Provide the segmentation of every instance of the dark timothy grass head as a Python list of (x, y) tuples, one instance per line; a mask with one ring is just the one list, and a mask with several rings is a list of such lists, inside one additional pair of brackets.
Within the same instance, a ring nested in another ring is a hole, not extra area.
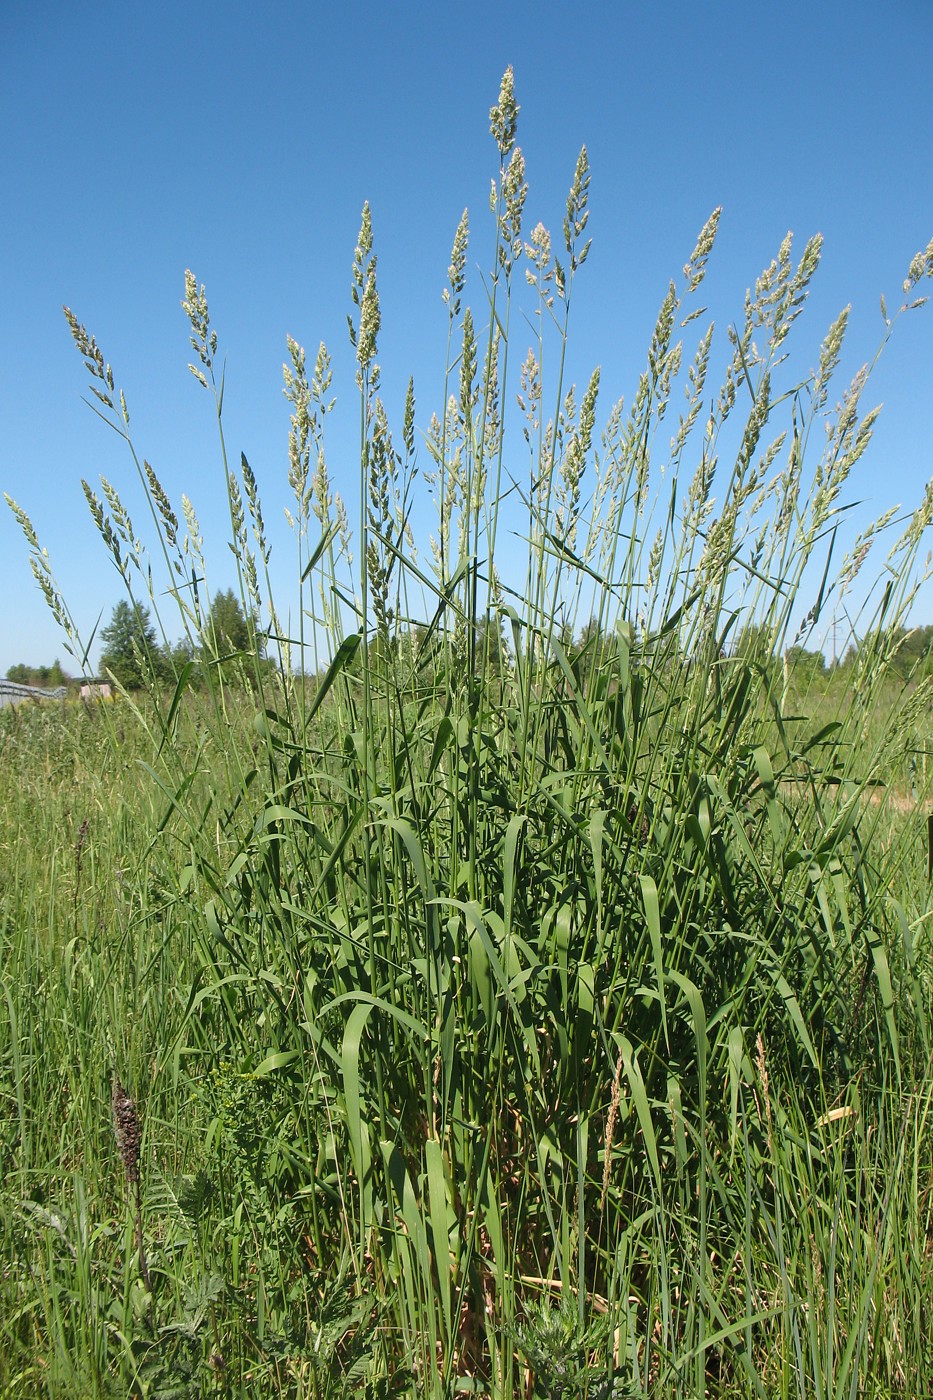
[(127, 1092), (114, 1069), (112, 1073), (112, 1112), (115, 1135), (119, 1152), (123, 1162), (128, 1183), (134, 1184), (138, 1181), (141, 1137), (139, 1118), (134, 1100)]

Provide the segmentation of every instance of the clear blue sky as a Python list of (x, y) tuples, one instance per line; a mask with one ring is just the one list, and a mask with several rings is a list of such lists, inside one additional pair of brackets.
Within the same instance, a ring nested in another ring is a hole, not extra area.
[[(714, 205), (725, 208), (706, 299), (720, 327), (741, 316), (744, 293), (791, 228), (799, 241), (820, 230), (825, 252), (807, 319), (794, 341), (802, 372), (815, 362), (825, 328), (845, 303), (853, 304), (847, 371), (871, 357), (881, 333), (879, 293), (896, 306), (909, 259), (933, 237), (933, 7), (928, 0), (843, 0), (707, 3), (440, 3), (276, 4), (7, 0), (0, 7), (0, 299), (0, 486), (30, 513), (78, 624), (86, 631), (123, 596), (85, 506), (79, 480), (104, 473), (123, 491), (140, 533), (145, 522), (126, 451), (81, 402), (86, 377), (60, 311), (66, 302), (97, 338), (127, 395), (135, 437), (176, 503), (186, 491), (199, 511), (215, 588), (231, 583), (219, 469), (207, 398), (187, 372), (187, 326), (179, 306), (186, 266), (205, 284), (227, 362), (226, 429), (231, 452), (245, 450), (260, 479), (267, 521), (280, 521), (286, 504), (288, 408), (280, 391), (286, 332), (313, 352), (322, 338), (334, 354), (336, 392), (349, 424), (331, 438), (330, 473), (351, 499), (356, 476), (353, 365), (346, 332), (350, 270), (363, 199), (371, 201), (381, 277), (383, 390), (397, 416), (409, 371), (415, 374), (419, 428), (440, 405), (446, 316), (440, 301), (456, 223), (465, 204), (472, 213), (471, 267), (491, 245), (487, 191), (497, 163), (487, 119), (505, 65), (513, 64), (530, 189), (526, 228), (541, 218), (557, 235), (576, 155), (585, 142), (590, 156), (593, 251), (578, 286), (573, 333), (580, 379), (602, 364), (604, 405), (633, 393), (659, 303)], [(886, 406), (875, 440), (852, 485), (865, 518), (896, 502), (913, 505), (933, 471), (933, 305), (902, 323), (868, 397)], [(71, 664), (29, 570), (25, 542), (5, 506), (0, 514), (0, 675), (14, 662)], [(277, 560), (288, 550), (288, 536), (275, 525)]]

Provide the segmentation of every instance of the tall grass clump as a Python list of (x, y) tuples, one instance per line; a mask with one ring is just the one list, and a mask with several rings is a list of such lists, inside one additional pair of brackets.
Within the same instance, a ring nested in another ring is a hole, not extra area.
[[(589, 251), (589, 161), (581, 150), (557, 236), (530, 220), (511, 69), (490, 115), (497, 156), (485, 276), (468, 302), (469, 218), (457, 226), (446, 286), (447, 350), (438, 410), (425, 416), (410, 384), (398, 422), (381, 397), (375, 223), (365, 205), (350, 283), (359, 473), (343, 500), (328, 470), (331, 358), (287, 341), (289, 519), (297, 557), (293, 595), (275, 603), (258, 480), (226, 450), (217, 339), (203, 286), (185, 273), (194, 376), (215, 415), (238, 587), (252, 645), (232, 658), (211, 629), (207, 558), (192, 501), (177, 510), (132, 438), (127, 404), (95, 339), (67, 312), (99, 412), (125, 441), (135, 478), (83, 491), (131, 601), (149, 606), (166, 641), (182, 630), (191, 651), (168, 682), (149, 656), (149, 690), (79, 717), (3, 719), (3, 744), (22, 772), (57, 746), (45, 788), (19, 797), (40, 815), (36, 843), (5, 833), (5, 863), (32, 872), (3, 895), (2, 1069), (7, 1103), (1, 1374), (6, 1393), (448, 1396), (910, 1396), (930, 1370), (930, 960), (925, 790), (897, 815), (882, 799), (929, 732), (931, 681), (889, 687), (892, 652), (926, 570), (933, 483), (914, 510), (885, 512), (834, 565), (850, 477), (871, 444), (870, 366), (836, 389), (849, 312), (832, 323), (808, 371), (792, 369), (821, 240), (795, 251), (790, 234), (747, 295), (741, 318), (718, 337), (699, 298), (720, 220), (716, 209), (666, 292), (635, 392), (604, 410), (600, 372), (570, 383), (570, 306)], [(837, 711), (815, 724), (780, 659), (856, 598), (852, 627), (870, 638)], [(120, 762), (119, 780), (69, 865), (82, 789), (69, 776), (91, 740)], [(78, 658), (87, 654), (27, 513), (15, 503), (35, 575)], [(108, 1123), (111, 1079), (135, 1110), (131, 1201)], [(884, 343), (933, 273), (933, 242), (912, 261)], [(414, 539), (415, 501), (429, 485), (438, 511), (429, 542)], [(148, 515), (150, 545), (132, 528), (129, 493)], [(97, 851), (96, 908), (83, 871)], [(866, 561), (885, 551), (872, 587)], [(71, 827), (49, 815), (66, 800)]]

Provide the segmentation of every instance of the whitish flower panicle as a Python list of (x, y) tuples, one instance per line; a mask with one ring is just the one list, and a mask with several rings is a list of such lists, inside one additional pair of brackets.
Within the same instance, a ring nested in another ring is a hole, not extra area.
[(377, 258), (372, 254), (373, 240), (370, 206), (367, 201), (363, 207), (360, 232), (355, 252), (352, 273), (351, 296), (354, 306), (359, 310), (359, 324), (355, 327), (352, 316), (347, 318), (351, 343), (355, 350), (358, 364), (357, 382), (361, 390), (367, 374), (373, 391), (378, 387), (378, 367), (374, 365), (380, 321), (380, 311), (376, 280)]
[(557, 535), (570, 549), (574, 548), (578, 524), (581, 484), (587, 458), (591, 449), (600, 376), (598, 367), (593, 373), (581, 404), (578, 426), (571, 434), (562, 462), (557, 495), (558, 506), (556, 519)]
[(463, 458), (462, 448), (458, 447), (449, 467), (445, 505), (447, 517), (452, 521), (455, 508), (459, 507), (457, 522), (457, 548), (456, 559), (462, 559), (468, 555), (469, 510), (470, 504), (467, 475)]
[(448, 398), (444, 422), (444, 441), (448, 444), (455, 443), (462, 438), (459, 397), (451, 392)]
[(713, 328), (712, 323), (701, 339), (688, 373), (688, 382), (685, 390), (688, 402), (687, 414), (680, 417), (677, 433), (672, 437), (670, 445), (672, 469), (676, 469), (690, 434), (694, 427), (702, 405), (703, 393), (708, 372)]
[(696, 571), (695, 586), (701, 588), (711, 581), (719, 579), (728, 567), (732, 557), (736, 523), (738, 514), (734, 499), (730, 499), (721, 515), (713, 520), (707, 529), (704, 546)]
[(189, 370), (203, 387), (208, 388), (207, 374), (213, 378), (213, 361), (217, 348), (217, 335), (210, 327), (210, 320), (205, 285), (199, 287), (192, 271), (185, 270), (185, 296), (181, 303), (191, 325), (192, 331), (190, 342), (203, 368), (199, 370), (195, 365), (189, 364)]
[(402, 535), (409, 551), (411, 560), (416, 563), (418, 558), (418, 552), (410, 520), (406, 518), (402, 523)]
[(347, 511), (343, 500), (339, 492), (334, 495), (334, 507), (342, 552), (350, 565), (354, 561), (351, 549), (351, 535)]
[[(323, 340), (318, 346), (311, 386), (311, 395), (316, 409), (322, 419), (332, 410), (336, 402), (335, 398), (328, 399), (332, 384), (333, 375), (329, 353)], [(313, 426), (317, 427), (317, 418), (315, 417)]]
[(170, 501), (155, 472), (148, 460), (144, 460), (143, 464), (150, 491), (155, 502), (161, 519), (167, 542), (172, 549), (177, 548), (178, 519), (173, 510)]
[(722, 207), (717, 207), (713, 211), (700, 234), (690, 259), (683, 269), (684, 276), (688, 284), (687, 291), (690, 295), (697, 290), (704, 279), (709, 258), (713, 248), (722, 211)]
[(755, 327), (768, 326), (773, 319), (774, 310), (780, 301), (791, 276), (791, 254), (793, 234), (789, 231), (782, 242), (778, 255), (756, 280), (754, 298), (751, 303)]
[(624, 408), (624, 401), (620, 398), (611, 408), (601, 435), (602, 454), (594, 453), (595, 483), (587, 543), (585, 549), (585, 557), (589, 558), (608, 522), (602, 519), (607, 494), (613, 482)]
[(540, 221), (531, 232), (530, 242), (525, 244), (525, 256), (532, 265), (525, 273), (527, 283), (537, 288), (545, 304), (550, 309), (553, 305), (553, 295), (548, 286), (554, 281), (555, 271), (551, 261), (551, 237), (545, 226)]
[(663, 373), (670, 345), (678, 301), (675, 284), (671, 281), (666, 295), (659, 311), (648, 354), (649, 369), (656, 383)]
[(802, 310), (809, 284), (819, 264), (823, 238), (819, 234), (809, 240), (795, 273), (792, 269), (791, 255), (793, 236), (789, 231), (783, 241), (777, 257), (756, 281), (754, 301), (747, 297), (747, 306), (754, 326), (770, 330), (772, 349), (776, 350), (786, 337), (793, 322)]
[(268, 565), (271, 555), (271, 549), (266, 538), (257, 481), (254, 473), (244, 453), (241, 453), (241, 466), (246, 496), (252, 524), (253, 535), (259, 548), (260, 554), (264, 565)]
[(623, 456), (645, 432), (646, 414), (650, 413), (652, 381), (648, 371), (643, 371), (639, 377), (639, 382), (622, 437)]
[(182, 499), (182, 506), (186, 527), (186, 534), (183, 547), (185, 555), (192, 560), (194, 566), (192, 570), (194, 609), (200, 626), (201, 618), (198, 591), (198, 576), (203, 577), (205, 570), (203, 554), (203, 538), (200, 532), (199, 525), (192, 503), (184, 493)]
[(787, 430), (782, 430), (775, 439), (771, 442), (760, 460), (756, 470), (759, 481), (768, 475), (777, 457), (782, 450), (787, 437)]
[[(933, 675), (920, 677), (912, 686), (892, 718), (894, 722), (888, 725), (879, 764), (889, 771), (893, 763), (907, 762), (909, 773), (916, 775), (916, 757), (918, 750), (925, 747), (927, 724), (933, 693)], [(905, 642), (911, 634), (907, 632), (904, 637)]]
[(299, 523), (303, 525), (307, 518), (310, 495), (308, 484), (310, 465), (310, 441), (312, 429), (311, 390), (307, 380), (305, 351), (289, 334), (287, 344), (292, 366), (283, 365), (284, 395), (293, 407), (290, 422), (288, 449), (289, 461), (288, 481), (297, 502)]
[(680, 372), (682, 357), (682, 343), (679, 342), (668, 350), (662, 361), (655, 398), (654, 411), (657, 424), (663, 422), (670, 400), (672, 382)]
[(770, 399), (771, 387), (770, 375), (766, 373), (759, 391), (755, 397), (747, 420), (742, 442), (738, 456), (737, 473), (739, 480), (743, 479), (746, 471), (757, 448), (761, 433), (769, 417), (771, 405)]
[(499, 243), (497, 255), (497, 264), (508, 276), (515, 261), (521, 256), (523, 249), (521, 234), (522, 217), (528, 190), (524, 177), (525, 171), (524, 159), (520, 149), (515, 147), (502, 181), (502, 200), (504, 208), (498, 219)]
[[(433, 462), (439, 467), (443, 460), (443, 438), (441, 424), (436, 412), (432, 412), (426, 436), (426, 441), (429, 454)], [(424, 474), (426, 479), (432, 486), (438, 482), (438, 474), (435, 470)]]
[(114, 412), (113, 395), (115, 391), (114, 377), (110, 364), (106, 363), (94, 337), (89, 334), (70, 309), (64, 305), (63, 310), (77, 348), (84, 358), (85, 366), (92, 377), (105, 387), (101, 389), (91, 385), (91, 391), (104, 406)]
[(502, 434), (502, 421), (498, 369), (501, 337), (497, 326), (494, 332), (485, 357), (482, 380), (484, 387), (484, 458), (493, 460), (499, 452)]
[(773, 540), (769, 524), (765, 523), (761, 528), (753, 544), (749, 559), (749, 566), (753, 572), (759, 570), (769, 536)]
[(378, 334), (381, 324), (381, 318), (375, 271), (376, 261), (374, 257), (368, 274), (361, 305), (359, 338), (357, 348), (357, 357), (359, 368), (357, 379), (360, 388), (364, 377), (369, 370), (374, 380), (378, 375), (378, 368), (372, 364), (376, 355)]
[(851, 308), (847, 305), (832, 324), (821, 346), (819, 366), (814, 382), (812, 399), (814, 412), (819, 412), (825, 406), (829, 383), (838, 366)]
[(131, 519), (116, 490), (105, 477), (101, 476), (100, 480), (105, 497), (112, 512), (117, 532), (130, 552), (129, 558), (136, 568), (141, 571), (144, 550), (140, 540), (136, 538)]
[(868, 379), (869, 367), (863, 366), (847, 390), (838, 409), (835, 422), (829, 425), (827, 446), (820, 464), (817, 488), (814, 494), (811, 518), (811, 532), (818, 532), (827, 519), (838, 496), (853, 467), (865, 452), (872, 438), (874, 427), (881, 410), (880, 405), (873, 408), (859, 423), (858, 412), (860, 398)]
[(782, 540), (786, 538), (797, 516), (802, 467), (802, 458), (799, 438), (795, 430), (791, 441), (787, 464), (777, 483), (781, 498), (775, 529), (777, 539)]
[(660, 567), (663, 556), (663, 532), (659, 526), (656, 537), (649, 555), (646, 588), (649, 608), (660, 576)]
[(487, 479), (487, 458), (483, 455), (478, 455), (474, 463), (470, 484), (470, 511), (476, 513), (480, 511), (484, 503)]
[(112, 526), (111, 520), (105, 513), (102, 503), (87, 482), (82, 477), (81, 485), (93, 520), (115, 565), (126, 583), (129, 581), (129, 564), (123, 557), (119, 539)]
[(580, 249), (579, 242), (585, 232), (589, 218), (588, 197), (590, 179), (587, 150), (583, 145), (577, 159), (574, 176), (566, 205), (566, 213), (563, 225), (564, 242), (569, 259), (571, 276), (585, 261), (592, 243), (590, 239)]
[[(62, 596), (53, 581), (51, 569), (46, 552), (43, 550), (39, 553), (33, 553), (30, 557), (30, 565), (34, 578), (43, 594), (45, 600), (57, 623), (71, 643), (77, 640), (75, 631)], [(67, 648), (74, 655), (78, 655), (73, 646)]]
[(451, 318), (458, 316), (461, 304), (460, 300), (465, 284), (465, 268), (469, 234), (468, 210), (464, 209), (458, 224), (453, 245), (450, 264), (448, 268), (449, 288), (445, 288), (443, 294), (444, 303), (449, 305)]
[[(360, 232), (354, 254), (352, 277), (351, 295), (354, 305), (359, 308), (364, 287), (369, 260), (373, 245), (371, 210), (367, 200), (362, 209)], [(350, 331), (352, 345), (356, 345), (354, 329), (351, 322)]]
[(608, 453), (614, 451), (622, 432), (622, 423), (624, 411), (624, 398), (620, 397), (612, 406), (607, 417), (602, 436), (602, 441), (604, 448)]
[(369, 455), (369, 498), (367, 508), (368, 527), (375, 533), (367, 543), (367, 568), (371, 599), (380, 632), (387, 639), (394, 616), (393, 610), (388, 604), (389, 584), (394, 560), (385, 543), (392, 531), (393, 515), (392, 506), (397, 494), (395, 487), (398, 459), (393, 447), (387, 418), (382, 401), (376, 399), (374, 428)]
[(526, 442), (530, 444), (532, 436), (537, 434), (540, 422), (539, 415), (542, 391), (540, 367), (532, 349), (530, 347), (520, 370), (521, 392), (516, 395), (517, 403), (526, 420), (523, 431)]
[(712, 419), (707, 426), (700, 462), (697, 467), (688, 492), (684, 525), (684, 539), (687, 543), (701, 530), (712, 510), (711, 489), (718, 459), (712, 451)]
[(784, 341), (794, 320), (799, 316), (805, 303), (809, 285), (819, 265), (822, 247), (822, 235), (815, 235), (808, 241), (796, 272), (788, 284), (786, 293), (776, 307), (772, 337), (772, 348), (777, 349)]
[(837, 578), (837, 584), (840, 598), (851, 587), (866, 560), (876, 538), (887, 527), (898, 512), (899, 507), (894, 507), (882, 515), (857, 537), (852, 549), (845, 557)]
[(397, 457), (394, 451), (386, 413), (382, 401), (377, 399), (375, 406), (375, 425), (373, 435), (374, 448), (370, 459), (368, 516), (369, 524), (377, 530), (384, 533), (392, 518), (391, 504), (397, 472)]
[(251, 632), (255, 633), (258, 626), (258, 615), (261, 609), (262, 601), (259, 585), (255, 553), (247, 548), (243, 562), (244, 578), (248, 595), (250, 599), (253, 616), (251, 623)]
[(514, 98), (514, 74), (511, 64), (505, 71), (501, 81), (498, 103), (490, 109), (490, 131), (497, 144), (503, 168), (514, 144), (517, 126), (517, 119), (520, 108)]
[(31, 549), (38, 551), (40, 547), (35, 530), (25, 510), (16, 503), (8, 494), (4, 492), (4, 497), (22, 531)]
[(459, 410), (461, 427), (469, 440), (472, 430), (472, 414), (478, 400), (479, 387), (476, 380), (477, 360), (477, 349), (471, 312), (468, 307), (464, 314), (461, 362), (460, 369)]
[(403, 416), (403, 438), (406, 463), (411, 461), (414, 455), (415, 398), (413, 382), (413, 377), (410, 377), (407, 388)]
[[(925, 277), (933, 277), (933, 241), (932, 239), (925, 249), (915, 254), (911, 261), (903, 286), (904, 293), (909, 294), (919, 283)], [(911, 304), (915, 306), (921, 304), (924, 298)]]
[(449, 476), (442, 471), (444, 464), (443, 430), (441, 423), (436, 413), (432, 413), (426, 438), (429, 453), (438, 470), (425, 473), (425, 479), (435, 494), (434, 488), (438, 487), (443, 479), (444, 490), (435, 496), (435, 503), (438, 514), (441, 542), (431, 537), (431, 549), (438, 577), (444, 581), (443, 561), (446, 557), (442, 543), (448, 540), (449, 519), (447, 515), (447, 492), (449, 488)]
[(732, 325), (727, 328), (728, 339), (733, 348), (732, 357), (719, 392), (716, 413), (720, 427), (726, 422), (735, 404), (738, 384), (743, 381), (747, 383), (750, 390), (755, 392), (750, 373), (759, 362), (753, 343), (753, 326), (754, 306), (747, 292), (745, 306), (745, 324), (741, 337)]
[(232, 528), (236, 544), (239, 550), (246, 551), (246, 539), (245, 516), (239, 484), (234, 472), (230, 471), (228, 475), (228, 483)]
[(912, 514), (908, 526), (888, 554), (888, 563), (892, 562), (903, 551), (913, 551), (919, 543), (924, 533), (933, 522), (933, 480), (927, 483), (922, 501)]
[(635, 502), (638, 515), (642, 516), (647, 505), (650, 483), (651, 449), (648, 441), (644, 437), (636, 444), (635, 467)]

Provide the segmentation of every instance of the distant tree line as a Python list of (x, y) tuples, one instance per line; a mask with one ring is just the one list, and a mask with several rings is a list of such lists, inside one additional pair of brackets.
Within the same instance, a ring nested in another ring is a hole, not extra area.
[(71, 678), (62, 668), (57, 658), (51, 665), (31, 666), (22, 663), (11, 666), (6, 672), (6, 679), (18, 684), (48, 689), (54, 689), (68, 684)]
[(196, 680), (207, 681), (209, 670), (216, 669), (228, 680), (243, 675), (250, 680), (255, 674), (255, 662), (269, 670), (273, 664), (266, 659), (264, 640), (255, 617), (247, 617), (239, 600), (231, 588), (213, 597), (201, 644), (196, 646), (186, 639), (169, 645), (160, 644), (148, 609), (140, 604), (123, 600), (115, 606), (109, 624), (101, 630), (102, 649), (100, 660), (101, 676), (111, 675), (127, 690), (140, 689), (152, 679), (167, 682), (175, 678), (186, 664), (193, 662)]
[[(210, 670), (218, 671), (228, 680), (239, 675), (254, 677), (256, 662), (266, 671), (272, 670), (256, 618), (248, 618), (232, 588), (214, 595), (203, 642), (196, 648), (186, 639), (167, 646), (160, 644), (148, 608), (123, 600), (115, 606), (109, 623), (101, 632), (100, 678), (111, 674), (128, 690), (140, 689), (150, 677), (168, 683), (189, 661), (195, 665), (194, 682), (206, 682)], [(728, 654), (787, 668), (798, 683), (808, 683), (836, 672), (844, 674), (865, 656), (886, 656), (890, 672), (903, 679), (933, 674), (933, 625), (870, 634), (849, 646), (843, 658), (828, 664), (823, 652), (794, 644), (778, 657), (762, 627), (752, 624), (739, 632)], [(453, 648), (444, 647), (441, 637), (422, 624), (398, 631), (387, 642), (378, 638), (371, 644), (430, 684), (439, 666), (453, 663), (465, 668), (471, 656), (474, 667), (502, 677), (510, 664), (510, 652), (501, 628), (492, 619), (475, 624), (472, 649), (465, 635), (455, 639)], [(618, 637), (614, 629), (603, 630), (593, 618), (575, 636), (565, 627), (559, 637), (579, 681), (584, 684), (594, 666), (603, 666), (618, 653)], [(49, 665), (14, 664), (6, 671), (6, 680), (47, 689), (76, 683), (56, 659)], [(651, 652), (650, 638), (641, 638), (635, 649), (645, 657)], [(360, 669), (362, 659), (359, 652), (347, 668), (351, 675)]]

